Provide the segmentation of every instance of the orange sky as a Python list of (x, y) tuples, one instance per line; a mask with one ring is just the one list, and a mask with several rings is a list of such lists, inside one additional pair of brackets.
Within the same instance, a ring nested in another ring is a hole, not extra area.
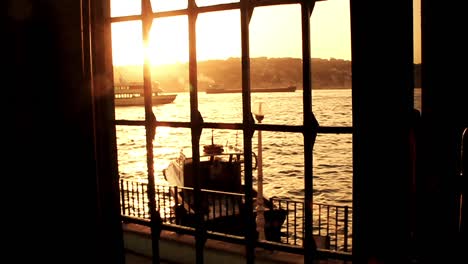
[[(300, 6), (296, 4), (255, 8), (250, 25), (250, 57), (301, 57), (301, 39)], [(316, 3), (311, 19), (311, 47), (312, 57), (327, 59), (331, 58), (351, 60), (350, 20), (349, 11), (349, 0), (329, 0)], [(240, 26), (239, 9), (221, 12), (199, 14), (197, 21), (197, 60), (222, 59), (241, 56)], [(188, 45), (187, 16), (154, 20), (151, 34), (158, 37), (152, 37), (148, 50), (149, 55), (153, 64), (162, 64), (188, 61)], [(114, 23), (112, 28), (113, 40), (113, 56), (115, 65), (134, 64), (139, 64), (143, 62), (143, 56), (141, 36), (141, 24), (137, 22)], [(141, 1), (112, 0), (111, 5), (112, 16), (139, 14)], [(186, 0), (172, 0), (170, 1), (153, 1), (153, 9), (162, 10), (185, 8)], [(204, 5), (214, 0), (197, 0), (198, 5)], [(415, 51), (415, 62), (420, 61), (419, 51)], [(415, 36), (415, 46), (419, 47), (419, 37)], [(230, 2), (233, 0), (218, 0), (217, 2)], [(414, 7), (419, 11), (419, 0)], [(416, 24), (420, 22), (415, 19)]]

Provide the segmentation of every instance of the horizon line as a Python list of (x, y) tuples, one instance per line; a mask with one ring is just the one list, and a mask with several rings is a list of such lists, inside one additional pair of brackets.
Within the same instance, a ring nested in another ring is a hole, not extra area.
[[(209, 59), (201, 60), (197, 60), (197, 62), (218, 61), (226, 61), (236, 59), (241, 59), (241, 57), (227, 57), (229, 58)], [(302, 58), (292, 57), (274, 57), (260, 56), (258, 57), (252, 57), (249, 59), (259, 59), (263, 58), (270, 59), (298, 59), (302, 60)], [(338, 58), (331, 57), (329, 58), (311, 58), (311, 60), (325, 60), (329, 61), (333, 60), (346, 61), (350, 61), (351, 63), (351, 60)], [(177, 61), (179, 62), (177, 62), (161, 64), (157, 64), (155, 65), (151, 64), (151, 66), (163, 66), (177, 64), (185, 64), (189, 63), (188, 61), (184, 62)], [(144, 65), (143, 63), (140, 63), (136, 64), (113, 64), (113, 66), (140, 66)]]

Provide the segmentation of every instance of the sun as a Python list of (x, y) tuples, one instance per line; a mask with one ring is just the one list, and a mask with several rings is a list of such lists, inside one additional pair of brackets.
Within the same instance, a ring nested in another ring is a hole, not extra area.
[[(143, 42), (142, 21), (116, 22), (111, 25), (113, 65), (142, 65), (146, 56), (153, 66), (177, 63), (186, 63), (189, 59), (189, 38), (188, 15), (153, 19), (148, 43)], [(241, 56), (240, 25), (240, 10), (235, 10), (224, 11), (199, 14), (196, 23), (196, 43), (197, 60), (222, 59)], [(111, 0), (111, 16), (141, 15), (141, 7), (139, 1)], [(153, 10), (160, 11), (182, 9), (186, 8), (186, 1), (153, 1)], [(211, 1), (204, 1), (197, 4), (206, 4)]]
[[(142, 21), (116, 22), (112, 23), (111, 29), (112, 39), (112, 52), (114, 65), (143, 65), (145, 56), (153, 66), (178, 63), (185, 63), (189, 61), (189, 23), (187, 14), (173, 17), (159, 18), (153, 20), (148, 43), (143, 42)], [(266, 7), (256, 7), (249, 25), (249, 47), (250, 57), (284, 57), (301, 58), (302, 54), (301, 13), (301, 6), (297, 4), (286, 4)], [(317, 4), (311, 17), (311, 50), (315, 58), (324, 58), (351, 59), (351, 42), (349, 23), (349, 0), (340, 1), (324, 1)], [(216, 60), (242, 56), (241, 41), (240, 9), (199, 13), (196, 22), (196, 61)], [(111, 0), (111, 17), (141, 15), (141, 1)], [(187, 0), (153, 1), (153, 11), (163, 11), (185, 9), (187, 4)], [(198, 5), (212, 3), (213, 0), (197, 0)], [(216, 0), (222, 2), (227, 0)]]
[[(241, 53), (240, 28), (239, 21), (239, 10), (227, 11), (205, 14), (200, 14), (197, 20), (196, 32), (197, 40), (197, 60), (220, 59), (236, 56), (240, 57)], [(146, 48), (147, 55), (152, 65), (159, 65), (188, 62), (189, 58), (188, 16), (175, 16), (175, 17), (159, 18), (153, 20), (152, 26), (150, 32), (150, 38)], [(142, 35), (142, 25), (141, 21), (132, 21), (130, 22), (120, 22), (112, 24), (112, 43), (113, 59), (114, 65), (139, 65), (143, 64), (145, 56), (145, 46)]]
[[(188, 22), (186, 17), (178, 17), (160, 18), (154, 20), (151, 28), (149, 41), (146, 47), (146, 56), (148, 56), (152, 65), (157, 65), (168, 64), (178, 62), (184, 62), (188, 61), (188, 43), (187, 26)], [(145, 45), (142, 35), (142, 23), (139, 21), (133, 21), (129, 22), (120, 22), (112, 24), (112, 45), (113, 61), (114, 65), (143, 65), (145, 56)]]

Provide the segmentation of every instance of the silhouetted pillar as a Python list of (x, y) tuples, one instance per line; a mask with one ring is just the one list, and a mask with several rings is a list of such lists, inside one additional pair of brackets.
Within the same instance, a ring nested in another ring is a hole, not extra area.
[(11, 0), (1, 2), (2, 26), (6, 25), (2, 34), (4, 72), (2, 76), (2, 87), (12, 95), (4, 97), (8, 103), (7, 116), (14, 116), (14, 121), (6, 124), (13, 137), (4, 137), (12, 146), (11, 150), (3, 153), (9, 157), (8, 181), (2, 184), (12, 195), (2, 203), (9, 206), (2, 209), (9, 220), (7, 228), (12, 234), (12, 240), (2, 236), (4, 241), (12, 247), (8, 250), (18, 262), (81, 263), (119, 263), (122, 258), (114, 242), (119, 230), (114, 229), (114, 237), (107, 236), (115, 225), (109, 225), (109, 208), (99, 198), (110, 194), (105, 192), (109, 182), (98, 180), (96, 149), (91, 86), (86, 72), (90, 67), (83, 58), (90, 55), (84, 51), (90, 32), (83, 32), (83, 9), (88, 1), (63, 0), (23, 1)]
[(352, 74), (353, 118), (354, 133), (353, 137), (354, 165), (353, 192), (353, 263), (405, 263), (408, 259), (411, 238), (410, 229), (411, 210), (410, 193), (412, 170), (410, 140), (411, 117), (413, 112), (413, 58), (412, 1), (351, 1)]
[(443, 4), (439, 1), (433, 1), (421, 0), (422, 44), (422, 132), (420, 136), (418, 187), (418, 227), (417, 234), (421, 258), (424, 263), (449, 263), (466, 256), (466, 250), (461, 247), (461, 238), (458, 232), (459, 198), (461, 184), (459, 180), (460, 164), (461, 137), (463, 128), (467, 126), (468, 111), (467, 104), (468, 100), (466, 84), (466, 67), (459, 67), (459, 62), (466, 61), (467, 40), (460, 32), (466, 30), (463, 20), (467, 11), (460, 6)]
[(91, 89), (94, 96), (95, 132), (97, 176), (98, 186), (97, 190), (98, 216), (97, 220), (98, 230), (97, 234), (98, 238), (99, 252), (97, 261), (117, 264), (125, 262), (123, 235), (120, 206), (120, 194), (117, 150), (116, 133), (114, 119), (115, 115), (113, 85), (113, 81), (111, 25), (106, 18), (110, 16), (110, 1), (98, 1), (88, 0), (83, 2), (83, 26), (85, 34), (83, 34), (83, 53), (86, 83)]

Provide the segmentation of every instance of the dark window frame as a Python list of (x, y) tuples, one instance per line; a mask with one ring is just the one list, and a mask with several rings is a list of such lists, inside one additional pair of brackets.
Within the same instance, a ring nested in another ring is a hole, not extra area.
[[(143, 74), (145, 97), (145, 120), (141, 121), (131, 120), (114, 120), (115, 126), (121, 125), (142, 126), (146, 128), (146, 140), (148, 175), (148, 196), (150, 203), (150, 211), (153, 240), (153, 256), (158, 258), (159, 246), (157, 242), (161, 229), (160, 220), (155, 204), (153, 158), (153, 136), (157, 126), (190, 128), (192, 136), (192, 154), (194, 161), (194, 170), (197, 171), (200, 156), (199, 149), (201, 131), (205, 128), (243, 130), (243, 136), (244, 153), (252, 153), (252, 137), (255, 130), (300, 133), (304, 136), (304, 182), (305, 221), (312, 224), (312, 206), (313, 196), (312, 192), (313, 180), (313, 148), (317, 134), (353, 134), (353, 127), (320, 126), (315, 118), (312, 109), (312, 81), (311, 76), (312, 64), (310, 46), (310, 18), (316, 1), (295, 1), (281, 0), (259, 1), (245, 1), (209, 6), (197, 7), (194, 0), (188, 0), (188, 8), (179, 10), (159, 12), (153, 12), (149, 0), (142, 0), (142, 15), (136, 15), (120, 17), (107, 17), (105, 26), (110, 28), (111, 24), (117, 22), (141, 20), (144, 41), (148, 39), (153, 18), (187, 15), (189, 23), (189, 79), (191, 88), (190, 95), (190, 122), (158, 121), (152, 110), (151, 99), (151, 75), (148, 60), (143, 64)], [(264, 6), (281, 5), (284, 4), (301, 4), (302, 37), (303, 85), (303, 125), (286, 125), (256, 124), (252, 116), (250, 84), (249, 20), (255, 7)], [(195, 28), (197, 15), (203, 13), (230, 10), (239, 8), (241, 21), (242, 59), (242, 99), (243, 119), (242, 123), (205, 123), (198, 109), (198, 99), (197, 66), (195, 38)], [(329, 253), (316, 248), (312, 233), (313, 225), (306, 225), (303, 249), (306, 264), (313, 259), (322, 256), (333, 256), (337, 258), (350, 258), (349, 254), (337, 252)], [(246, 252), (247, 262), (251, 262), (255, 257), (254, 249), (258, 244), (254, 241), (255, 223), (252, 213), (247, 220), (250, 232), (246, 234)], [(246, 204), (251, 206), (253, 197), (251, 192), (252, 178), (252, 157), (246, 154), (245, 187)], [(197, 228), (195, 233), (197, 249), (197, 263), (203, 263), (203, 249), (206, 233), (201, 228)], [(195, 186), (195, 194), (199, 193), (201, 189)], [(109, 9), (103, 13), (111, 14)], [(106, 43), (106, 47), (110, 48), (110, 43)], [(109, 0), (106, 6), (110, 7)]]

